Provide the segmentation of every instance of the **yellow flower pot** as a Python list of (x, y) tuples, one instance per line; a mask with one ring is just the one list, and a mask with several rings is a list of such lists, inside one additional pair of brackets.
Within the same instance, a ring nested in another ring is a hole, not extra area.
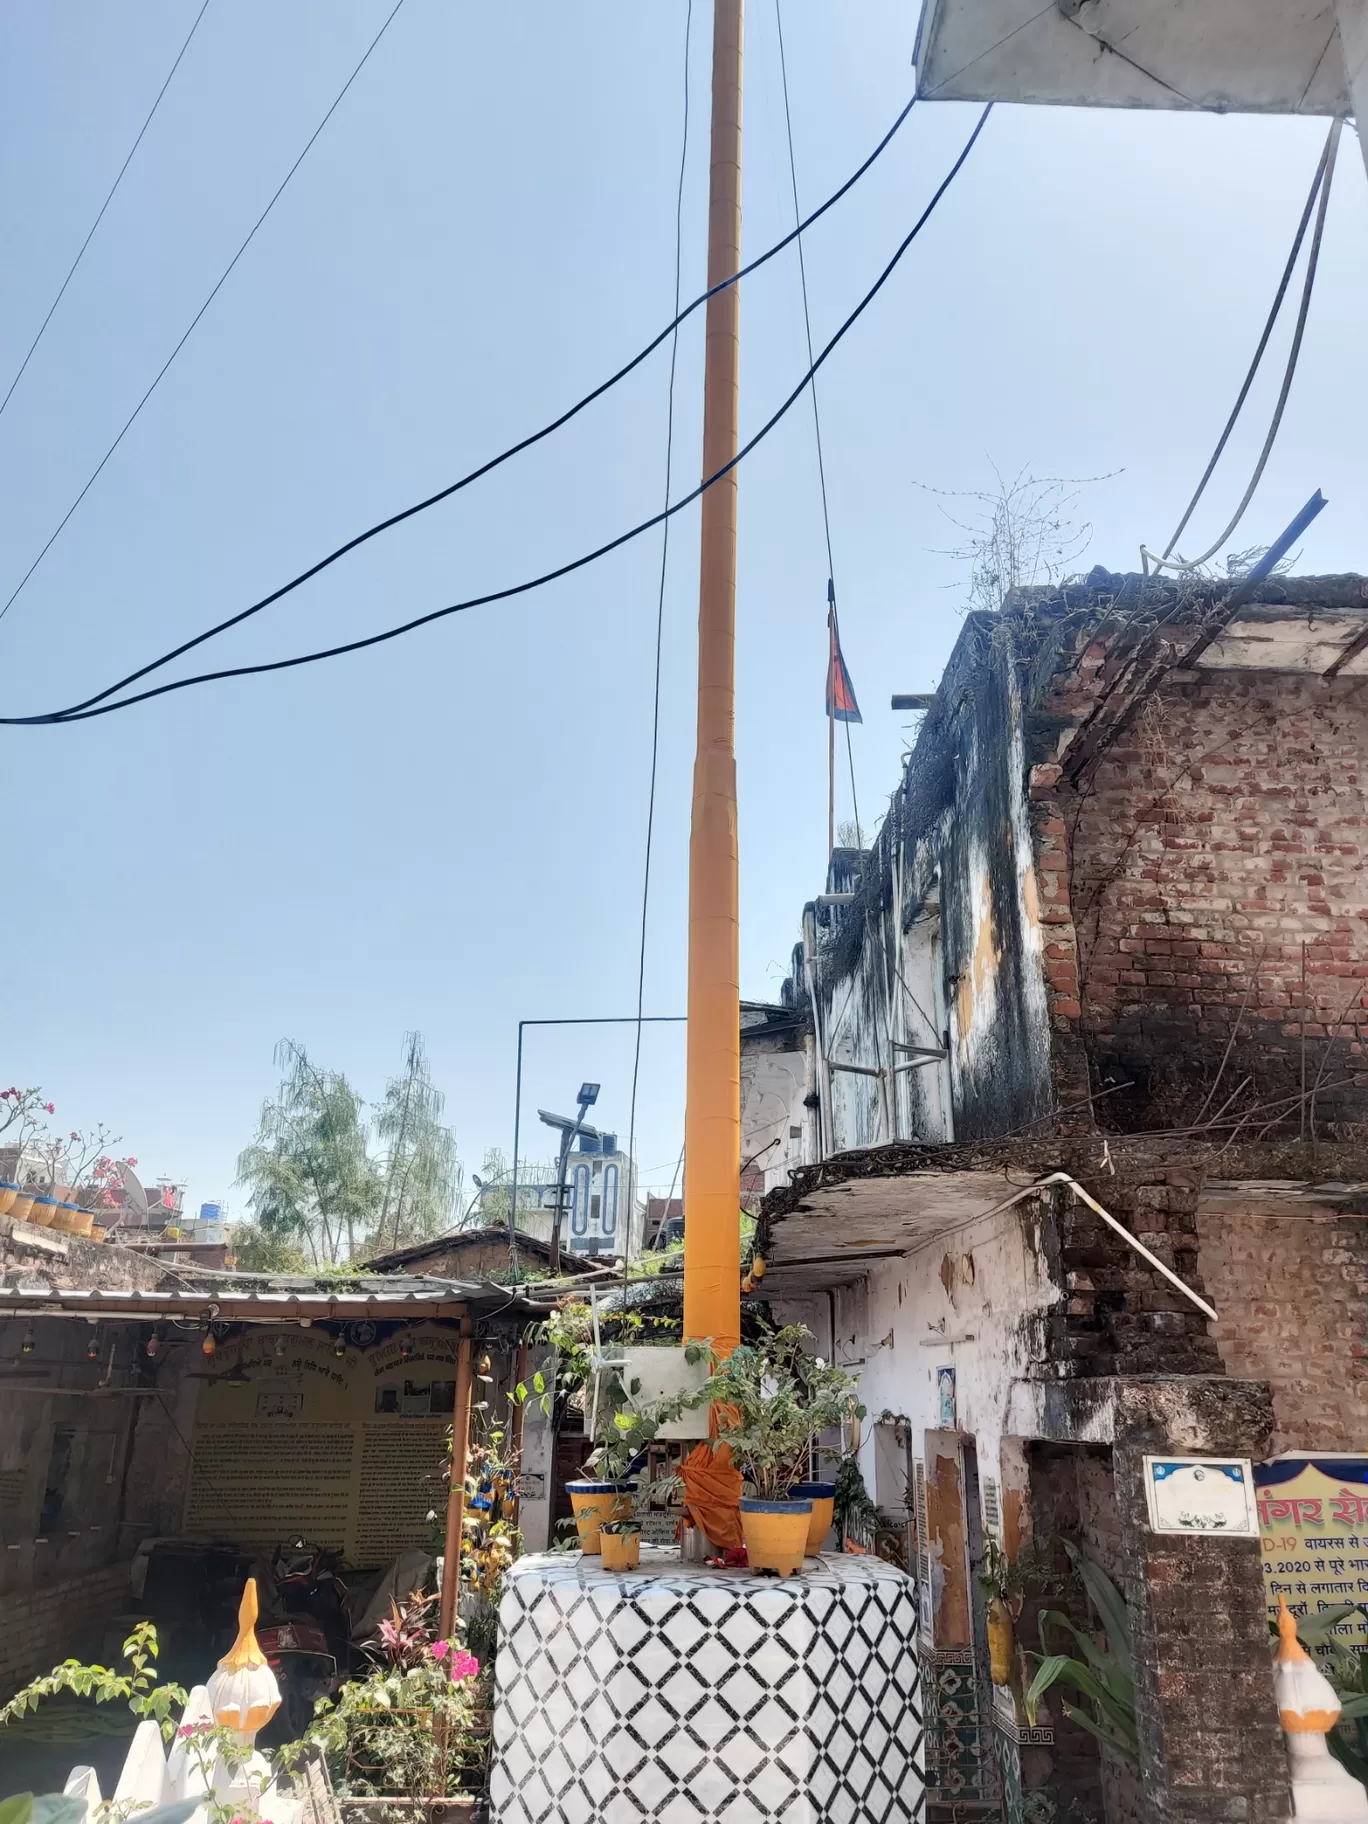
[(34, 1196), (30, 1213), (28, 1219), (33, 1225), (43, 1227), (57, 1227), (56, 1220), (58, 1212), (57, 1201), (45, 1193)]
[(68, 1202), (61, 1206), (65, 1221), (65, 1226), (70, 1233), (77, 1236), (89, 1236), (92, 1232), (94, 1216), (93, 1209), (83, 1208), (77, 1204)]
[(814, 1483), (796, 1484), (790, 1491), (790, 1496), (797, 1500), (810, 1500), (812, 1505), (806, 1544), (807, 1556), (817, 1555), (833, 1524), (835, 1487), (833, 1483)]
[(749, 1568), (754, 1572), (773, 1571), (781, 1575), (791, 1575), (800, 1570), (807, 1552), (808, 1529), (811, 1522), (812, 1502), (808, 1499), (769, 1501), (743, 1497), (740, 1502), (741, 1518)]
[(605, 1570), (624, 1571), (639, 1567), (640, 1532), (636, 1531), (613, 1533), (600, 1530), (599, 1539), (603, 1566)]
[(33, 1204), (33, 1196), (31, 1192), (21, 1189), (17, 1194), (8, 1213), (16, 1220), (30, 1221)]
[(12, 1183), (0, 1183), (0, 1215), (10, 1215), (19, 1194), (19, 1185)]
[(600, 1527), (606, 1521), (631, 1517), (631, 1493), (615, 1483), (583, 1480), (566, 1484), (569, 1492), (581, 1549), (586, 1554), (600, 1554)]

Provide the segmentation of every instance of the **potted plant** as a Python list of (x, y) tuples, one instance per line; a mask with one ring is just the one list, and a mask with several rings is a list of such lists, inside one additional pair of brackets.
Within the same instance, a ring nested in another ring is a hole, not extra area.
[[(864, 1414), (854, 1376), (808, 1353), (804, 1343), (810, 1334), (803, 1325), (791, 1325), (769, 1332), (759, 1343), (739, 1345), (726, 1359), (710, 1353), (711, 1374), (695, 1399), (712, 1404), (716, 1414), (716, 1445), (729, 1445), (732, 1460), (752, 1492), (740, 1498), (741, 1519), (750, 1569), (788, 1575), (798, 1571), (808, 1551), (810, 1530), (814, 1528), (814, 1497), (797, 1493), (820, 1435)], [(824, 1512), (825, 1523), (817, 1543), (830, 1525), (830, 1511)]]
[(633, 1569), (639, 1565), (639, 1553), (642, 1524), (637, 1518), (619, 1518), (604, 1522), (600, 1527), (600, 1549), (604, 1569), (622, 1571)]

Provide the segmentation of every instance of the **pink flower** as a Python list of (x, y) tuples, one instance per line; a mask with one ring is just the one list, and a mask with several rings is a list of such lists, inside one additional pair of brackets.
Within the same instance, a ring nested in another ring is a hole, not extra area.
[(138, 1164), (137, 1158), (129, 1157), (125, 1163), (130, 1167), (134, 1167)]
[(49, 1102), (48, 1104), (44, 1105), (47, 1113), (55, 1113), (55, 1105)]
[(190, 1724), (184, 1724), (178, 1728), (177, 1733), (178, 1738), (183, 1740), (192, 1737), (195, 1733), (195, 1726)]
[(452, 1655), (450, 1666), (450, 1676), (454, 1683), (474, 1676), (479, 1673), (480, 1663), (475, 1656), (464, 1650), (460, 1650)]
[(72, 1130), (70, 1134), (70, 1140), (76, 1141), (80, 1139), (80, 1135), (76, 1130)]
[(451, 1651), (451, 1643), (447, 1640), (440, 1640), (433, 1643), (431, 1649), (432, 1656), (439, 1661), (444, 1660)]

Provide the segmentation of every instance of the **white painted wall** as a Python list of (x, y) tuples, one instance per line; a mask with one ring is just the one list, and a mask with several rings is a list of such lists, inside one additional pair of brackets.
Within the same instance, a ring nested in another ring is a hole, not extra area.
[(804, 1322), (813, 1334), (815, 1353), (830, 1356), (834, 1305), (834, 1360), (859, 1372), (861, 1400), (868, 1410), (860, 1456), (862, 1474), (872, 1494), (890, 1481), (889, 1467), (879, 1476), (880, 1420), (884, 1414), (910, 1422), (914, 1455), (921, 1457), (924, 1432), (942, 1428), (936, 1370), (953, 1366), (956, 1372), (955, 1429), (975, 1437), (981, 1473), (1003, 1482), (1002, 1438), (1010, 1435), (1011, 1386), (1041, 1354), (1031, 1339), (1040, 1317), (1059, 1297), (1039, 1247), (1038, 1219), (1029, 1201), (987, 1218), (898, 1260), (878, 1264), (855, 1286), (774, 1301), (776, 1322)]

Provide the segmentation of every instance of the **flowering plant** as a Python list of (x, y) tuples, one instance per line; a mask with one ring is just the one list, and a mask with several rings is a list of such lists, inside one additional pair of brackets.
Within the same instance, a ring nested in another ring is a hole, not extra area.
[(108, 1157), (107, 1148), (118, 1141), (102, 1123), (87, 1133), (71, 1129), (66, 1136), (52, 1136), (37, 1150), (38, 1168), (35, 1179), (46, 1186), (49, 1194), (60, 1187), (64, 1193), (78, 1187), (87, 1190), (96, 1182), (95, 1172), (115, 1163)]
[(373, 1793), (439, 1798), (460, 1789), (463, 1771), (480, 1758), (470, 1739), (480, 1661), (451, 1640), (432, 1640), (425, 1616), (431, 1600), (419, 1599), (381, 1624), (379, 1652), (386, 1663), (344, 1685), (335, 1700), (320, 1707), (303, 1743), (322, 1749), (339, 1796)]
[(25, 1155), (31, 1151), (37, 1138), (46, 1128), (44, 1116), (55, 1112), (55, 1104), (43, 1099), (43, 1091), (36, 1087), (20, 1088), (11, 1086), (0, 1092), (0, 1134), (6, 1137), (0, 1149), (0, 1176), (22, 1183), (25, 1176)]

